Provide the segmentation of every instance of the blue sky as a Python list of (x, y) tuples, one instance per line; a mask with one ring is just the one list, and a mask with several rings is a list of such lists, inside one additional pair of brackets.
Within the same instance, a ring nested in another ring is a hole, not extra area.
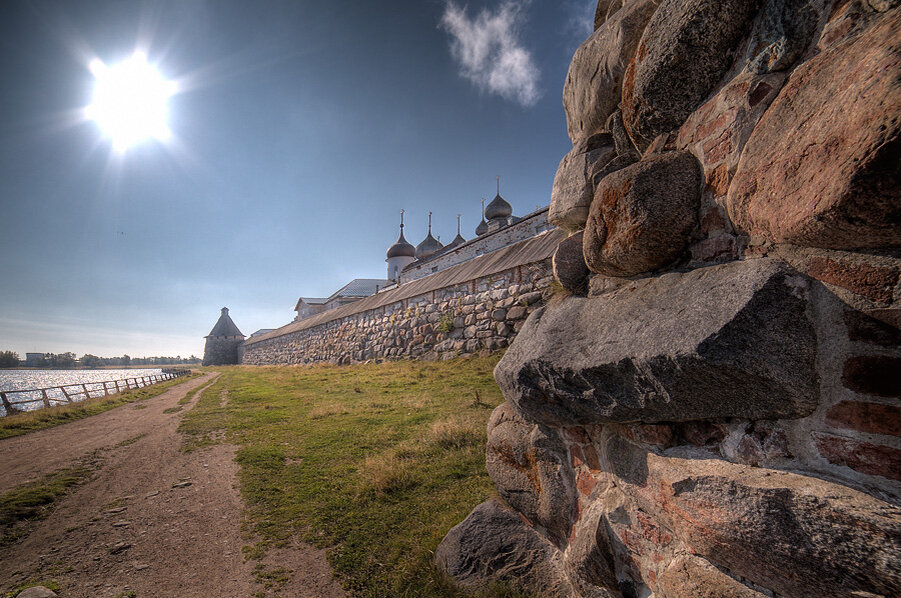
[[(433, 232), (446, 242), (456, 234), (456, 214), (463, 214), (463, 236), (473, 237), (482, 197), (493, 198), (496, 174), (501, 176), (501, 192), (519, 215), (548, 204), (556, 164), (570, 148), (560, 97), (574, 48), (590, 33), (594, 2), (583, 0), (451, 2), (428, 0), (380, 2), (239, 0), (153, 2), (6, 0), (0, 4), (0, 251), (0, 350), (91, 353), (101, 355), (199, 355), (223, 304), (245, 334), (289, 323), (297, 296), (326, 296), (353, 278), (383, 278), (386, 248), (396, 239), (399, 209), (406, 209), (406, 237), (415, 244), (425, 236), (428, 211), (433, 211)], [(165, 78), (177, 81), (178, 91), (168, 102), (169, 141), (148, 141), (119, 154), (83, 110), (91, 101), (94, 78), (87, 65), (95, 58), (111, 65), (130, 56), (139, 47)]]

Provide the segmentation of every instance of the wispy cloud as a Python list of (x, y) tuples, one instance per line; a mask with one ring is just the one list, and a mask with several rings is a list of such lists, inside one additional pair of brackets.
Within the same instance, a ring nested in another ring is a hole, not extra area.
[(459, 65), (461, 75), (471, 81), (482, 90), (497, 94), (506, 99), (517, 102), (525, 107), (533, 106), (541, 96), (538, 87), (539, 71), (532, 59), (530, 52), (523, 47), (518, 38), (518, 31), (523, 19), (528, 0), (518, 2), (505, 1), (493, 12), (485, 8), (471, 19), (465, 6), (461, 7), (454, 2), (448, 1), (440, 24), (451, 36), (450, 46), (451, 54)]
[(595, 0), (567, 0), (565, 4), (567, 11), (569, 12), (568, 25), (569, 33), (575, 37), (580, 43), (594, 31), (594, 18), (598, 2)]

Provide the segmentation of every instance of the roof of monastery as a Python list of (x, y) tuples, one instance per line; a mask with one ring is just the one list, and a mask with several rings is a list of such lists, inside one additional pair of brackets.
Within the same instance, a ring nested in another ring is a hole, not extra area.
[(394, 282), (386, 279), (354, 279), (326, 299), (326, 303), (337, 298), (352, 298), (367, 297), (374, 294), (380, 289), (393, 283)]
[[(462, 246), (467, 246), (482, 241), (490, 235), (497, 234), (509, 230), (506, 226), (489, 232), (487, 223), (483, 219), (482, 221), (485, 225), (485, 231), (480, 233), (478, 227), (476, 230), (477, 236), (472, 239), (466, 240), (464, 239), (458, 244), (456, 237), (452, 242), (441, 249), (427, 256), (417, 260), (405, 266), (404, 271), (415, 268), (425, 263), (442, 256)], [(549, 206), (535, 208), (536, 210), (516, 220), (515, 224), (542, 214), (548, 212)]]
[(244, 336), (237, 327), (228, 314), (228, 308), (223, 306), (220, 317), (208, 336), (216, 337), (233, 336)]
[(266, 334), (245, 341), (245, 346), (310, 328), (362, 312), (375, 309), (436, 290), (463, 283), (549, 258), (559, 244), (561, 232), (554, 229), (464, 262), (392, 289), (372, 295), (363, 299), (289, 324)]

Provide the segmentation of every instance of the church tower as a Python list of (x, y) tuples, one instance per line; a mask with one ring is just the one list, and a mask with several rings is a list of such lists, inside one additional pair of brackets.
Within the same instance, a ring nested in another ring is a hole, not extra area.
[(245, 338), (230, 317), (228, 308), (223, 306), (219, 319), (211, 331), (206, 337), (203, 365), (231, 365), (239, 363), (239, 348), (243, 343)]
[(396, 243), (389, 248), (386, 255), (386, 261), (388, 265), (387, 278), (398, 283), (400, 274), (406, 266), (415, 260), (415, 250), (414, 246), (406, 241), (403, 232), (404, 224), (403, 220), (404, 210), (401, 210), (400, 234)]

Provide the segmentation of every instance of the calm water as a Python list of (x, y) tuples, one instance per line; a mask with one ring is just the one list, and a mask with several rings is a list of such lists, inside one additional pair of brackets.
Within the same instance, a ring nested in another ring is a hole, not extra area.
[[(97, 383), (105, 381), (121, 380), (158, 374), (163, 371), (159, 368), (140, 369), (69, 370), (0, 370), (0, 391), (35, 389), (54, 387), (72, 384), (87, 384), (89, 391), (102, 390), (102, 385)], [(17, 393), (8, 397), (12, 401), (18, 401), (30, 399), (34, 402), (16, 406), (20, 409), (25, 410), (39, 409), (43, 406), (40, 392), (32, 393)], [(62, 392), (57, 389), (48, 392), (48, 397), (64, 399)], [(5, 411), (0, 405), (0, 415), (5, 415)], [(91, 395), (96, 397), (98, 392)]]

